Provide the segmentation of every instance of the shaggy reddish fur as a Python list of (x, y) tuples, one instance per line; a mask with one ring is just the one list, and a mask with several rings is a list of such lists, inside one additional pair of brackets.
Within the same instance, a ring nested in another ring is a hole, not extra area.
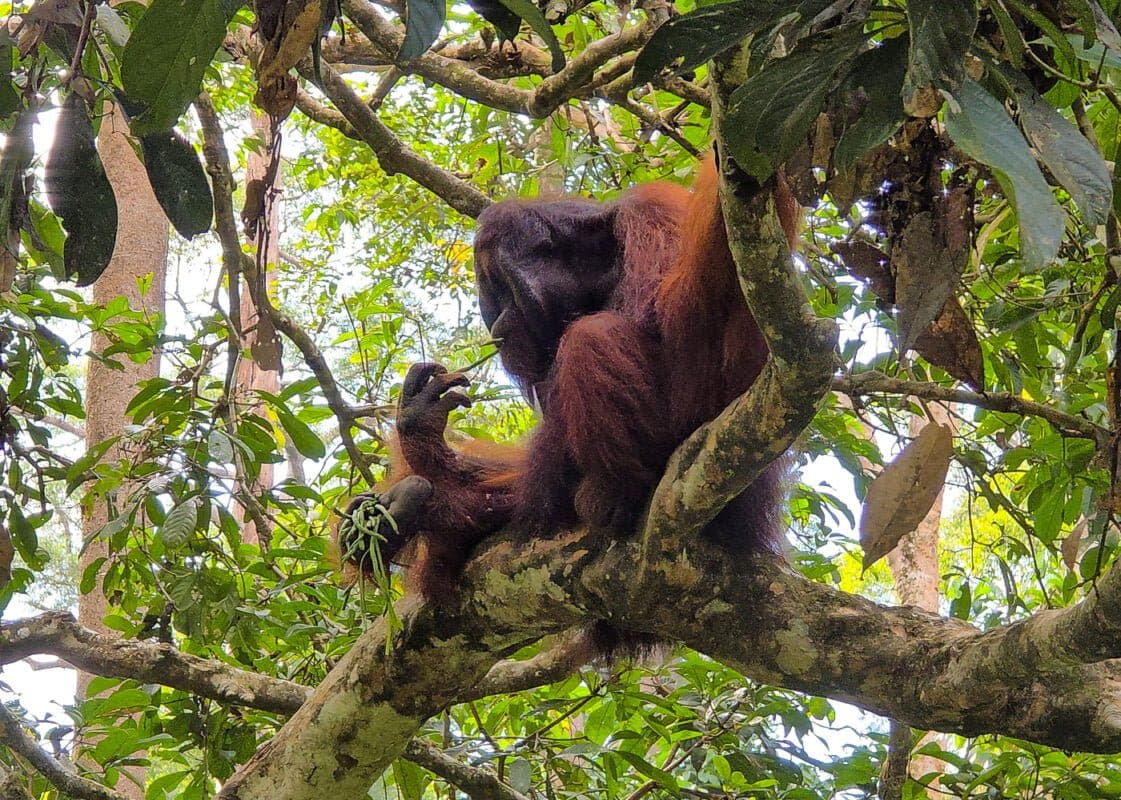
[[(435, 492), (411, 528), (427, 555), (414, 559), (413, 584), (428, 597), (442, 599), (454, 592), (454, 581), (475, 544), (512, 518), (520, 528), (538, 536), (578, 523), (630, 533), (674, 448), (752, 384), (767, 358), (767, 346), (742, 297), (719, 206), (716, 172), (711, 159), (703, 168), (692, 193), (666, 182), (637, 186), (607, 205), (580, 200), (540, 201), (514, 200), (497, 204), (480, 215), (476, 246), (476, 269), (484, 318), (501, 344), (503, 363), (529, 399), (540, 401), (544, 413), (525, 450), (501, 450), (482, 455), (453, 451), (443, 437), (447, 408), (437, 409), (428, 423), (398, 431), (401, 454), (392, 481), (413, 473), (431, 480)], [(773, 466), (720, 514), (706, 533), (729, 546), (779, 551), (782, 466)]]

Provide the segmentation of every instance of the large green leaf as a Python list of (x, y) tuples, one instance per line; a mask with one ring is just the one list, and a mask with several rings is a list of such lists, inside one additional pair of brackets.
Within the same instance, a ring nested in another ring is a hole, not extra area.
[(82, 286), (88, 285), (98, 278), (108, 265), (114, 248), (117, 226), (117, 202), (95, 146), (95, 138), (85, 101), (75, 93), (68, 98), (61, 111), (55, 131), (55, 138), (45, 165), (45, 183), (48, 202), (68, 234), (63, 253), (65, 274)]
[(207, 176), (194, 149), (183, 136), (173, 130), (142, 135), (141, 142), (144, 165), (157, 200), (179, 234), (188, 239), (209, 229), (213, 214), (213, 201)]
[(912, 113), (924, 105), (920, 93), (931, 87), (953, 93), (965, 78), (965, 61), (978, 20), (977, 0), (956, 0), (950, 3), (939, 0), (909, 0), (906, 8), (910, 31), (910, 48), (908, 68), (902, 91), (904, 106)]
[(1073, 124), (1048, 103), (1020, 74), (1006, 71), (1019, 111), (1019, 119), (1025, 134), (1043, 162), (1058, 181), (1069, 192), (1088, 225), (1095, 226), (1103, 223), (1112, 206), (1112, 182), (1110, 170), (1099, 153)]
[(166, 548), (170, 551), (179, 549), (185, 544), (196, 529), (200, 499), (196, 497), (191, 497), (178, 504), (168, 513), (161, 526), (159, 532), (160, 538)]
[(1000, 102), (974, 81), (966, 79), (953, 96), (954, 102), (948, 106), (945, 117), (947, 131), (957, 146), (974, 159), (991, 167), (1015, 207), (1018, 217), (1023, 258), (1028, 269), (1040, 268), (1051, 262), (1057, 254), (1064, 228), (1064, 216), (1032, 155), (1025, 139)]
[(648, 82), (664, 68), (673, 67), (676, 74), (693, 69), (740, 42), (747, 36), (772, 24), (776, 16), (784, 14), (789, 4), (766, 0), (738, 0), (732, 2), (701, 8), (671, 20), (660, 26), (639, 54), (634, 66), (634, 83), (639, 84)]
[(864, 103), (860, 116), (846, 127), (837, 144), (834, 153), (834, 163), (839, 170), (848, 170), (865, 153), (884, 142), (897, 131), (908, 116), (904, 109), (901, 93), (907, 66), (908, 37), (904, 35), (887, 41), (880, 46), (858, 56), (851, 72), (841, 87), (853, 94), (859, 94)]
[(398, 55), (399, 60), (410, 60), (420, 56), (435, 42), (444, 24), (446, 12), (446, 0), (406, 0), (406, 15), (405, 36)]
[(154, 0), (135, 27), (124, 51), (121, 68), (121, 78), (124, 90), (130, 99), (144, 107), (144, 111), (130, 120), (131, 131), (137, 135), (170, 129), (199, 92), (203, 76), (225, 35), (229, 10), (222, 0)]
[(833, 30), (806, 40), (787, 56), (772, 61), (732, 94), (722, 134), (732, 154), (741, 167), (760, 180), (765, 179), (801, 143), (817, 116), (838, 72), (849, 67), (855, 54), (865, 43), (861, 24)]

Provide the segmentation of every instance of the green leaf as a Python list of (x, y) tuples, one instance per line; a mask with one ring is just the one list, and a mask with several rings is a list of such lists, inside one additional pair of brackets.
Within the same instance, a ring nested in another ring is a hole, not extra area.
[(560, 72), (564, 68), (566, 61), (563, 51), (551, 27), (535, 3), (530, 0), (499, 0), (504, 6), (523, 20), (545, 41), (552, 57), (552, 62), (551, 66), (553, 73)]
[(130, 30), (119, 14), (107, 4), (99, 4), (96, 10), (96, 21), (98, 26), (108, 37), (111, 42), (118, 47), (125, 47), (130, 36)]
[(921, 91), (930, 87), (954, 93), (965, 78), (965, 62), (978, 21), (978, 9), (976, 0), (956, 0), (950, 3), (939, 0), (909, 0), (906, 9), (910, 30), (909, 64), (902, 92), (904, 106), (910, 111), (922, 105), (918, 97)]
[(1032, 155), (1024, 138), (999, 101), (972, 80), (966, 79), (947, 108), (945, 115), (946, 129), (953, 140), (967, 155), (991, 167), (1015, 207), (1019, 220), (1021, 247), (1026, 269), (1038, 269), (1051, 262), (1057, 254), (1064, 230), (1064, 216)]
[(209, 181), (196, 152), (183, 136), (172, 129), (141, 136), (141, 145), (144, 165), (157, 200), (178, 233), (186, 239), (209, 230), (213, 214), (213, 202)]
[(762, 0), (738, 0), (732, 2), (701, 8), (670, 20), (658, 28), (639, 54), (634, 65), (634, 84), (639, 85), (651, 81), (663, 68), (672, 67), (675, 75), (696, 68), (750, 35), (771, 25), (776, 16), (785, 12), (789, 4)]
[(772, 61), (732, 94), (722, 133), (733, 156), (740, 166), (759, 180), (767, 178), (800, 144), (815, 121), (837, 73), (850, 65), (854, 54), (866, 43), (861, 25), (853, 25), (803, 40), (788, 56)]
[(1070, 43), (1059, 27), (1046, 15), (1029, 3), (1018, 0), (1000, 0), (1004, 5), (1013, 7), (1021, 15), (1038, 27), (1067, 60), (1075, 59), (1075, 53)]
[(197, 524), (197, 515), (200, 503), (198, 497), (191, 497), (178, 504), (169, 512), (164, 520), (159, 532), (160, 539), (169, 551), (177, 550), (183, 546), (194, 532)]
[(145, 110), (130, 120), (131, 132), (137, 136), (170, 129), (200, 91), (203, 76), (226, 33), (228, 10), (221, 0), (154, 0), (135, 27), (124, 51), (121, 67), (121, 78), (124, 91), (132, 101), (141, 105)]
[(218, 463), (232, 463), (234, 459), (234, 450), (229, 437), (225, 432), (216, 428), (212, 429), (208, 437), (208, 450), (211, 458)]
[(897, 131), (908, 116), (904, 108), (901, 95), (907, 63), (908, 37), (904, 35), (887, 41), (880, 46), (862, 54), (856, 58), (852, 72), (845, 81), (845, 85), (859, 91), (866, 103), (859, 117), (847, 126), (836, 145), (833, 158), (837, 169), (844, 171), (852, 167), (861, 156), (884, 142)]
[(27, 519), (22, 510), (17, 504), (13, 503), (10, 508), (8, 515), (9, 529), (12, 539), (18, 553), (29, 566), (33, 566), (37, 562), (38, 538), (34, 528)]
[(37, 115), (26, 109), (20, 114), (11, 130), (5, 138), (3, 148), (0, 152), (0, 247), (8, 247), (8, 231), (18, 227), (17, 214), (12, 213), (16, 206), (26, 204), (26, 194), (23, 189), (24, 179), (34, 153), (34, 146), (32, 136), (33, 126)]
[(1029, 142), (1033, 145), (1041, 160), (1064, 188), (1068, 191), (1089, 225), (1094, 226), (1104, 223), (1112, 205), (1112, 187), (1110, 170), (1099, 153), (1074, 125), (1049, 104), (1019, 73), (1013, 73), (1013, 87), (1021, 124)]
[(675, 793), (679, 790), (679, 786), (673, 775), (657, 767), (636, 754), (621, 750), (614, 750), (614, 754), (628, 763), (638, 772), (647, 778), (654, 781), (665, 789)]
[(398, 56), (398, 60), (411, 60), (425, 53), (436, 40), (444, 24), (446, 12), (446, 0), (406, 0), (406, 18), (405, 35)]
[(117, 228), (117, 202), (95, 146), (95, 137), (85, 102), (77, 93), (72, 93), (62, 108), (55, 130), (55, 138), (47, 159), (44, 175), (48, 202), (68, 234), (63, 252), (65, 274), (76, 279), (79, 286), (87, 286), (98, 278), (108, 265), (114, 248)]
[(326, 453), (325, 445), (309, 426), (300, 420), (292, 413), (283, 407), (275, 406), (275, 410), (280, 424), (298, 451), (306, 457), (314, 459), (321, 459)]

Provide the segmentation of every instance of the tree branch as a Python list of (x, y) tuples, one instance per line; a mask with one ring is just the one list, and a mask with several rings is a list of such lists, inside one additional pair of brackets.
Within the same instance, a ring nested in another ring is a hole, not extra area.
[[(438, 196), (460, 213), (473, 218), (478, 216), (491, 202), (487, 197), (465, 181), (427, 161), (403, 143), (377, 116), (330, 65), (320, 64), (319, 86), (350, 124), (361, 139), (369, 145), (383, 170), (389, 175), (404, 174)], [(316, 78), (309, 58), (297, 64), (300, 72), (308, 81)]]
[(469, 766), (445, 753), (434, 745), (422, 739), (412, 739), (405, 748), (405, 755), (409, 760), (443, 778), (467, 794), (471, 800), (528, 800), (525, 795), (515, 791), (505, 784), (492, 771)]
[(995, 411), (1042, 418), (1063, 434), (1093, 440), (1100, 451), (1110, 445), (1110, 432), (1082, 417), (1067, 413), (1048, 405), (1028, 400), (1010, 393), (979, 393), (964, 389), (937, 385), (932, 383), (891, 378), (879, 372), (870, 371), (833, 378), (832, 390), (854, 397), (882, 393), (914, 396), (922, 399), (966, 404)]
[(67, 612), (52, 612), (29, 619), (0, 623), (0, 663), (11, 663), (35, 654), (49, 654), (61, 658), (82, 671), (98, 675), (134, 679), (144, 683), (154, 683), (183, 689), (226, 703), (242, 705), (282, 714), (292, 714), (305, 699), (309, 689), (294, 683), (273, 678), (183, 653), (169, 644), (133, 641), (102, 635), (82, 626)]
[(79, 776), (72, 766), (54, 758), (42, 749), (38, 744), (24, 729), (22, 724), (4, 705), (0, 703), (0, 742), (24, 758), (52, 785), (65, 795), (82, 800), (125, 800), (124, 796), (115, 792), (96, 782)]
[(650, 24), (634, 25), (588, 45), (582, 53), (568, 62), (562, 71), (548, 77), (532, 90), (524, 90), (484, 77), (461, 61), (431, 52), (399, 64), (395, 58), (405, 35), (366, 0), (343, 0), (343, 10), (376, 49), (405, 73), (415, 74), (440, 85), (463, 97), (493, 108), (537, 118), (547, 117), (568, 100), (585, 95), (595, 73), (613, 59), (641, 48), (649, 39), (655, 27)]

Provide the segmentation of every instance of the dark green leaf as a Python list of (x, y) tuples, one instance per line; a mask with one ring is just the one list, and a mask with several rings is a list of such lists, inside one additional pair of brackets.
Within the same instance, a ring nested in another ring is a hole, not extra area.
[(1022, 34), (1009, 13), (1000, 2), (994, 2), (990, 4), (990, 8), (999, 26), (1004, 42), (1004, 52), (1010, 61), (1017, 69), (1022, 68), (1024, 59), (1023, 55), (1026, 45)]
[[(8, 247), (8, 231), (17, 228), (20, 211), (26, 211), (26, 194), (23, 189), (24, 179), (34, 153), (32, 135), (32, 130), (36, 115), (28, 110), (21, 114), (5, 140), (3, 148), (0, 152), (0, 247)], [(16, 207), (23, 204), (22, 209)]]
[(275, 408), (279, 422), (299, 452), (306, 457), (314, 459), (322, 458), (326, 452), (324, 444), (309, 426), (300, 420), (289, 411), (281, 407), (276, 406)]
[(940, 0), (910, 0), (906, 7), (910, 31), (910, 45), (909, 64), (903, 88), (903, 102), (908, 111), (922, 105), (918, 97), (921, 91), (930, 87), (953, 93), (965, 78), (965, 61), (978, 20), (977, 0), (957, 0), (951, 3)]
[(541, 12), (532, 0), (500, 0), (503, 5), (527, 23), (533, 31), (539, 35), (546, 43), (552, 57), (551, 69), (555, 74), (565, 67), (566, 59), (558, 41), (549, 24)]
[(1112, 187), (1110, 170), (1096, 149), (1074, 126), (1039, 95), (1032, 86), (1017, 73), (1005, 72), (1011, 76), (1021, 124), (1029, 142), (1033, 145), (1041, 160), (1059, 182), (1069, 193), (1090, 226), (1095, 226), (1103, 223), (1112, 206)]
[(673, 19), (660, 26), (639, 54), (634, 66), (634, 84), (642, 84), (651, 80), (664, 68), (673, 67), (675, 75), (696, 68), (753, 33), (771, 25), (775, 16), (786, 11), (788, 4), (759, 0), (739, 0), (702, 8)]
[(95, 146), (95, 138), (85, 101), (74, 92), (67, 100), (61, 111), (55, 131), (55, 138), (45, 166), (45, 180), (48, 202), (68, 234), (63, 253), (67, 277), (76, 278), (79, 286), (88, 285), (98, 278), (108, 265), (114, 248), (117, 226), (117, 202)]
[(947, 131), (955, 143), (968, 155), (992, 168), (1011, 200), (1019, 217), (1021, 245), (1026, 268), (1038, 269), (1051, 262), (1057, 254), (1064, 228), (1064, 216), (1032, 155), (1024, 138), (999, 101), (974, 81), (967, 79), (954, 96), (955, 102), (950, 104), (945, 115)]
[(231, 463), (234, 459), (234, 453), (233, 446), (228, 435), (222, 430), (215, 428), (210, 433), (208, 437), (208, 450), (211, 458), (218, 463)]
[(154, 0), (135, 27), (124, 51), (121, 67), (121, 79), (125, 93), (145, 110), (130, 120), (131, 132), (138, 135), (170, 129), (200, 90), (203, 75), (224, 38), (228, 19), (226, 6), (219, 0)]
[(1023, 2), (1023, 0), (1001, 0), (1006, 5), (1012, 6), (1022, 16), (1029, 20), (1042, 31), (1051, 42), (1062, 54), (1065, 59), (1073, 60), (1076, 56), (1070, 43), (1059, 27), (1031, 3)]
[(34, 528), (27, 519), (22, 510), (17, 504), (13, 503), (9, 511), (8, 518), (10, 534), (16, 549), (25, 562), (31, 565), (37, 561), (38, 539)]
[(446, 0), (406, 0), (406, 20), (405, 35), (398, 56), (399, 60), (410, 60), (421, 56), (434, 43), (443, 27), (446, 13)]
[(768, 64), (732, 94), (722, 132), (732, 154), (741, 167), (758, 179), (763, 180), (801, 143), (817, 116), (838, 72), (850, 64), (853, 57), (865, 41), (861, 26), (855, 25), (830, 31), (803, 41), (793, 52)]
[(199, 498), (192, 497), (185, 500), (173, 508), (167, 515), (160, 529), (159, 536), (165, 547), (170, 551), (179, 549), (186, 543), (196, 528), (199, 503)]
[(881, 144), (894, 134), (907, 118), (901, 95), (907, 63), (908, 43), (906, 35), (886, 41), (881, 46), (858, 56), (851, 73), (844, 83), (854, 91), (858, 90), (865, 104), (858, 118), (847, 126), (836, 146), (834, 153), (834, 164), (841, 171), (851, 168), (862, 155)]
[(172, 130), (143, 135), (141, 141), (144, 165), (157, 200), (180, 235), (189, 239), (208, 230), (213, 216), (213, 202), (209, 182), (196, 152), (183, 136)]

